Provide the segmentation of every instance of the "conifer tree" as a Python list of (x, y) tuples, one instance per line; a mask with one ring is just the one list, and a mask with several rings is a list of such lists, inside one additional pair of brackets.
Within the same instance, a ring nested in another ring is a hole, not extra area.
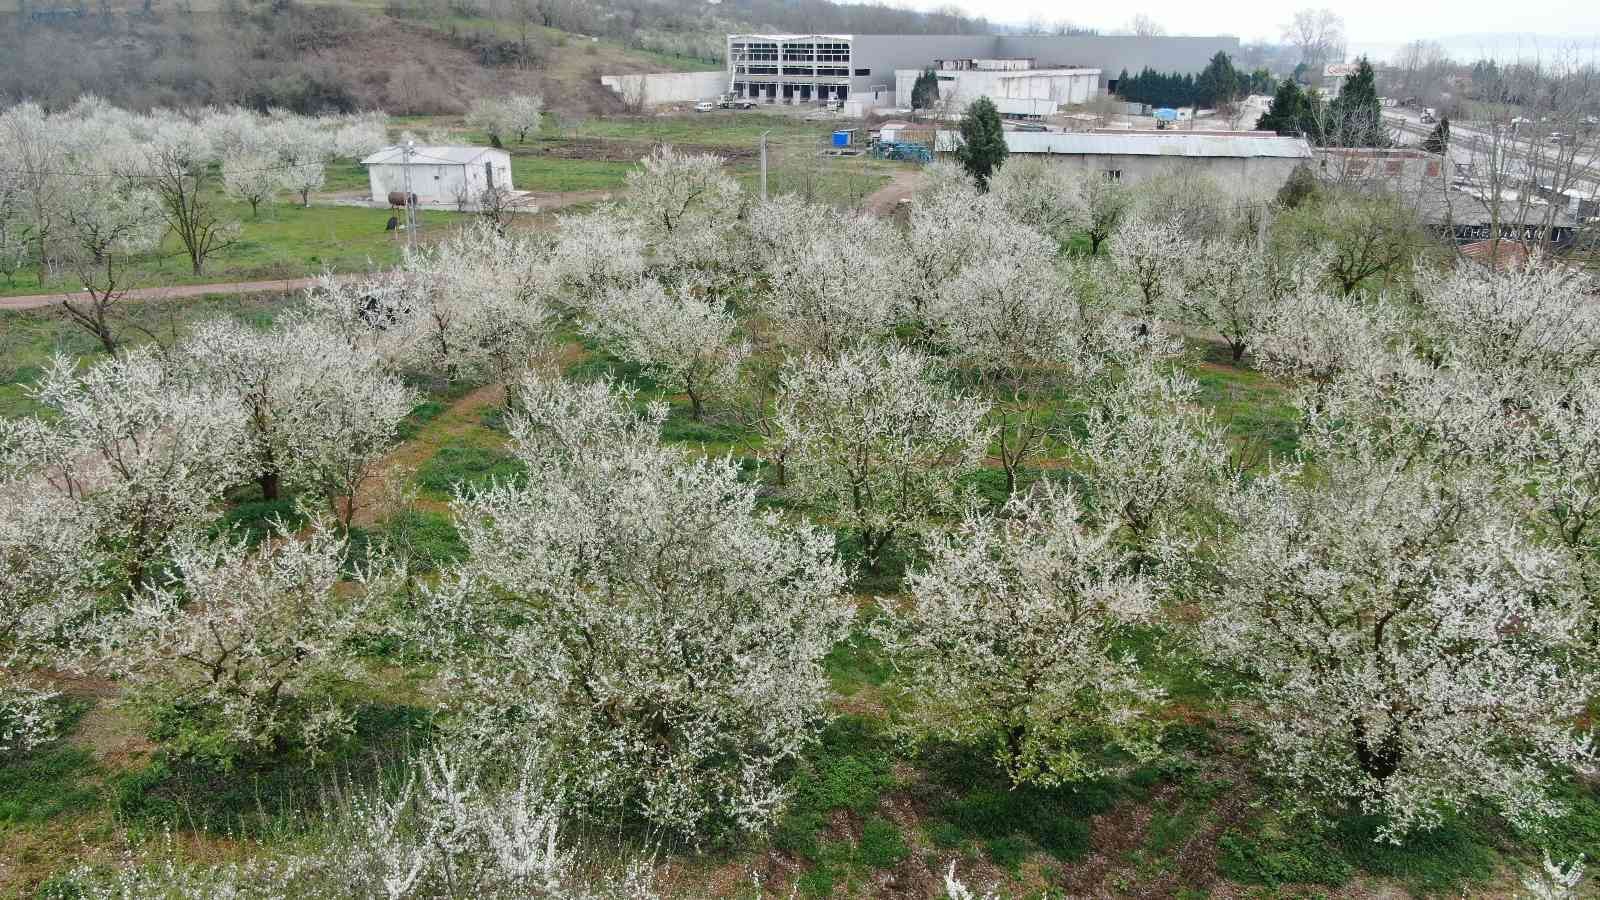
[(1438, 123), (1421, 145), (1421, 149), (1425, 152), (1436, 154), (1444, 154), (1447, 150), (1450, 139), (1450, 124), (1447, 117), (1442, 117)]
[(969, 106), (960, 126), (962, 142), (956, 153), (957, 159), (980, 186), (986, 188), (989, 176), (1003, 164), (1009, 152), (1004, 136), (998, 111), (993, 102), (987, 97), (980, 97)]
[(1337, 98), (1330, 104), (1326, 143), (1346, 147), (1387, 147), (1390, 142), (1381, 114), (1381, 109), (1375, 86), (1375, 73), (1369, 61), (1364, 56), (1359, 63), (1357, 72), (1346, 80)]

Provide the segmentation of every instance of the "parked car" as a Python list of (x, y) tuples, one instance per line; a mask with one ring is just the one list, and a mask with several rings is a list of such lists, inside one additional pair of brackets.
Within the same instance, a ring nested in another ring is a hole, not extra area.
[(1562, 132), (1553, 132), (1548, 135), (1547, 140), (1549, 143), (1558, 145), (1567, 142), (1568, 136)]
[(698, 112), (709, 112), (713, 111), (717, 108), (715, 104), (709, 101), (702, 101), (695, 104), (694, 110)]

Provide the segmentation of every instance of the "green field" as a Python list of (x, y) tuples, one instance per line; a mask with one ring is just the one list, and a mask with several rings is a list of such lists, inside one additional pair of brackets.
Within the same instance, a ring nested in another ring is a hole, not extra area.
[[(514, 186), (540, 194), (623, 190), (628, 170), (657, 143), (673, 143), (727, 154), (731, 172), (747, 190), (756, 191), (758, 166), (754, 152), (760, 133), (769, 132), (769, 192), (775, 195), (794, 191), (823, 202), (852, 207), (909, 165), (857, 157), (819, 157), (832, 125), (763, 114), (725, 111), (713, 114), (604, 119), (583, 123), (574, 138), (547, 123), (544, 134), (522, 145), (511, 143)], [(240, 221), (239, 239), (210, 258), (203, 275), (195, 276), (179, 241), (169, 233), (158, 250), (132, 259), (124, 266), (127, 287), (142, 287), (297, 278), (330, 270), (350, 273), (394, 265), (405, 243), (401, 234), (385, 231), (389, 210), (330, 205), (325, 194), (366, 197), (369, 182), (364, 167), (343, 159), (329, 165), (324, 188), (305, 209), (286, 193), (263, 205), (255, 216), (246, 204), (217, 198), (224, 215)], [(43, 278), (33, 268), (0, 285), (0, 297), (78, 290), (70, 271)], [(395, 120), (392, 130), (447, 128), (454, 140), (487, 144), (485, 136), (460, 127), (455, 119), (421, 118)], [(464, 219), (452, 211), (426, 210), (420, 214), (425, 232), (437, 234)]]

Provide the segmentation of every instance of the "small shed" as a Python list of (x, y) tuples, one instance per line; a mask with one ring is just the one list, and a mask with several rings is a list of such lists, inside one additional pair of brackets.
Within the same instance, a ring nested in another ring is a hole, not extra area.
[(513, 190), (510, 155), (504, 150), (487, 147), (461, 146), (419, 146), (395, 146), (382, 149), (360, 161), (367, 167), (373, 202), (384, 203), (391, 192), (405, 192), (408, 187), (407, 176), (409, 171), (409, 189), (416, 197), (419, 204), (458, 204), (473, 202), (491, 186), (508, 191)]

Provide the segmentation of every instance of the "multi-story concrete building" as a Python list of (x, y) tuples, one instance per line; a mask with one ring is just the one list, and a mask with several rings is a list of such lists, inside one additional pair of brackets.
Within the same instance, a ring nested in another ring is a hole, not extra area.
[(1114, 91), (1120, 71), (1136, 72), (1147, 66), (1166, 72), (1201, 72), (1215, 52), (1237, 53), (1240, 40), (1226, 36), (1194, 37), (985, 35), (730, 34), (728, 40), (726, 72), (729, 92), (777, 104), (856, 99), (872, 106), (895, 103), (896, 70), (932, 68), (937, 60), (1033, 60), (1032, 64), (1049, 69), (1099, 69), (1097, 91)]

